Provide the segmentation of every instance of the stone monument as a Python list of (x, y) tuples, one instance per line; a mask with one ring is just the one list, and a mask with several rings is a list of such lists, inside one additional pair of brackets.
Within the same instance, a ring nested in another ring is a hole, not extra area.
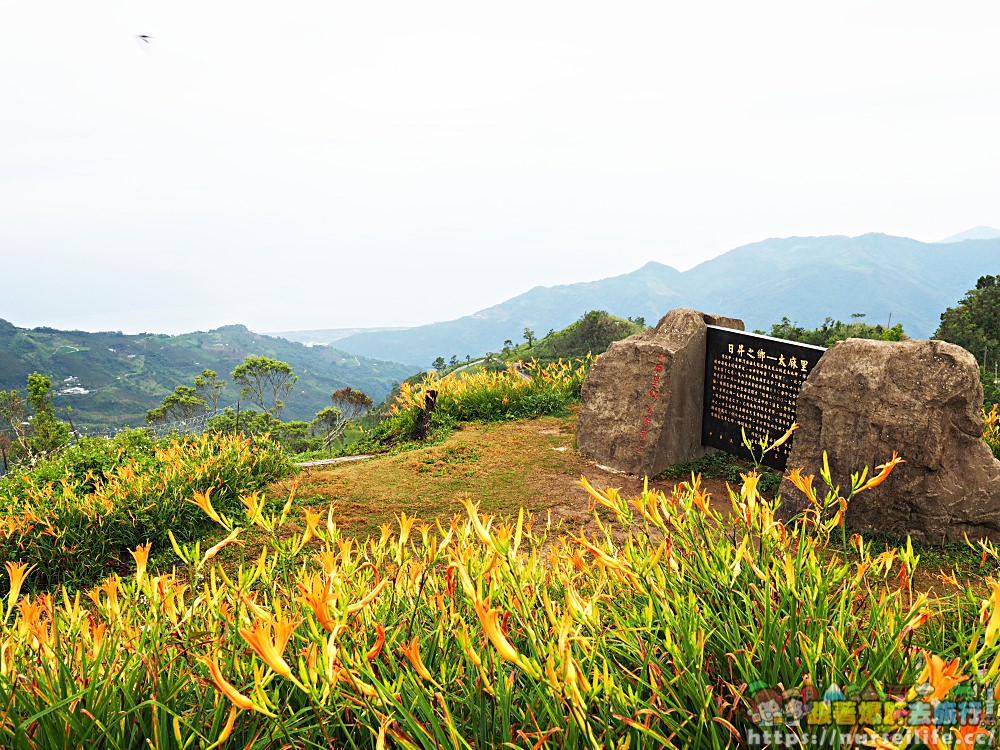
[(653, 476), (669, 466), (703, 456), (709, 450), (701, 443), (705, 374), (707, 325), (713, 325), (742, 331), (744, 327), (741, 320), (705, 314), (691, 309), (675, 309), (666, 314), (654, 328), (611, 345), (593, 364), (582, 389), (582, 403), (578, 422), (577, 443), (581, 453), (606, 466), (637, 475)]
[[(882, 531), (934, 543), (985, 537), (1000, 539), (1000, 465), (982, 438), (983, 425), (980, 413), (983, 396), (977, 361), (966, 349), (941, 341), (914, 340), (896, 342), (850, 339), (833, 345), (820, 360), (799, 391), (796, 419), (799, 425), (787, 464), (815, 477), (815, 488), (821, 498), (825, 493), (818, 476), (825, 449), (834, 482), (847, 488), (851, 473), (887, 462), (895, 450), (904, 460), (881, 485), (859, 494), (849, 505), (845, 518), (848, 529)], [(807, 506), (804, 496), (787, 481), (782, 485), (783, 514), (786, 518)]]

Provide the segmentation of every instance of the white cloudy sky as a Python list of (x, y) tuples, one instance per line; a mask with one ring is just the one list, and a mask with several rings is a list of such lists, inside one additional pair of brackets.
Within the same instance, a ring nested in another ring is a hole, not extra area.
[(774, 236), (887, 232), (932, 241), (979, 224), (1000, 225), (1000, 3), (982, 2), (595, 2), (256, 0), (0, 0), (0, 316), (20, 325), (177, 332), (242, 322), (257, 330), (417, 324), (466, 315), (536, 286), (596, 279), (630, 271), (652, 259), (685, 269), (736, 246)]

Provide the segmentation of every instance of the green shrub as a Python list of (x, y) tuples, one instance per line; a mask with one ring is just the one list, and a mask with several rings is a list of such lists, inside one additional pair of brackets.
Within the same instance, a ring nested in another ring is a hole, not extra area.
[(561, 360), (543, 366), (533, 362), (495, 372), (483, 368), (476, 372), (452, 372), (440, 378), (435, 372), (424, 374), (420, 380), (401, 384), (399, 392), (389, 410), (390, 416), (359, 440), (341, 452), (353, 454), (383, 452), (420, 439), (423, 415), (429, 392), (437, 393), (428, 428), (431, 435), (439, 434), (462, 422), (493, 422), (514, 419), (525, 419), (557, 412), (579, 399), (583, 381), (593, 357), (565, 362)]
[(44, 588), (59, 583), (74, 586), (97, 580), (125, 559), (127, 551), (148, 540), (164, 546), (169, 529), (182, 540), (196, 537), (207, 528), (205, 516), (191, 501), (196, 493), (210, 493), (215, 504), (231, 513), (240, 507), (239, 496), (265, 487), (271, 481), (290, 472), (292, 467), (278, 445), (269, 439), (205, 435), (153, 446), (140, 430), (104, 442), (86, 441), (66, 454), (29, 472), (0, 479), (0, 560), (21, 561), (37, 566), (35, 581)]

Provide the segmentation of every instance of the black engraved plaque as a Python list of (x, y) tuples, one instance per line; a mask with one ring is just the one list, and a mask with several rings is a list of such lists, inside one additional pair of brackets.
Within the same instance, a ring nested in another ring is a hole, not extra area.
[[(796, 401), (801, 385), (826, 348), (708, 325), (702, 439), (702, 445), (716, 448), (746, 459), (751, 457), (743, 442), (743, 429), (760, 458), (760, 440), (768, 436), (770, 444), (783, 436), (795, 420)], [(764, 455), (763, 464), (782, 471), (785, 467), (792, 439)]]

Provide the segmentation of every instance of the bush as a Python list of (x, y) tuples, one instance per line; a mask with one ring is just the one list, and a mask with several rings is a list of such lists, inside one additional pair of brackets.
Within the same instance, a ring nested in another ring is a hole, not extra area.
[(139, 466), (147, 466), (153, 462), (157, 443), (150, 431), (142, 429), (120, 431), (114, 438), (82, 437), (74, 444), (24, 473), (13, 473), (0, 484), (0, 494), (14, 494), (28, 482), (35, 484), (58, 483), (67, 478), (78, 490), (92, 492), (105, 475), (115, 467), (127, 461)]
[(207, 528), (204, 516), (191, 501), (196, 493), (208, 493), (224, 510), (238, 509), (240, 495), (260, 489), (292, 469), (277, 443), (264, 439), (208, 435), (154, 445), (142, 431), (132, 431), (109, 441), (87, 440), (51, 462), (44, 463), (29, 472), (0, 479), (0, 560), (21, 561), (38, 567), (34, 579), (41, 588), (60, 583), (70, 586), (81, 585), (105, 576), (114, 565), (120, 563), (127, 551), (148, 540), (162, 546), (171, 528), (180, 539), (193, 539)]
[(997, 404), (993, 404), (992, 408), (988, 413), (984, 408), (982, 411), (984, 426), (983, 438), (990, 447), (995, 457), (1000, 458), (1000, 415)]
[(460, 371), (441, 376), (434, 372), (424, 373), (420, 378), (402, 383), (388, 411), (390, 415), (361, 439), (342, 450), (342, 454), (376, 453), (394, 449), (421, 439), (422, 420), (429, 392), (437, 393), (429, 424), (429, 435), (441, 434), (462, 422), (488, 422), (529, 418), (557, 412), (578, 399), (586, 373), (594, 358), (587, 357), (573, 361), (560, 360), (543, 366), (533, 361), (509, 367), (499, 372), (483, 368), (476, 372)]

